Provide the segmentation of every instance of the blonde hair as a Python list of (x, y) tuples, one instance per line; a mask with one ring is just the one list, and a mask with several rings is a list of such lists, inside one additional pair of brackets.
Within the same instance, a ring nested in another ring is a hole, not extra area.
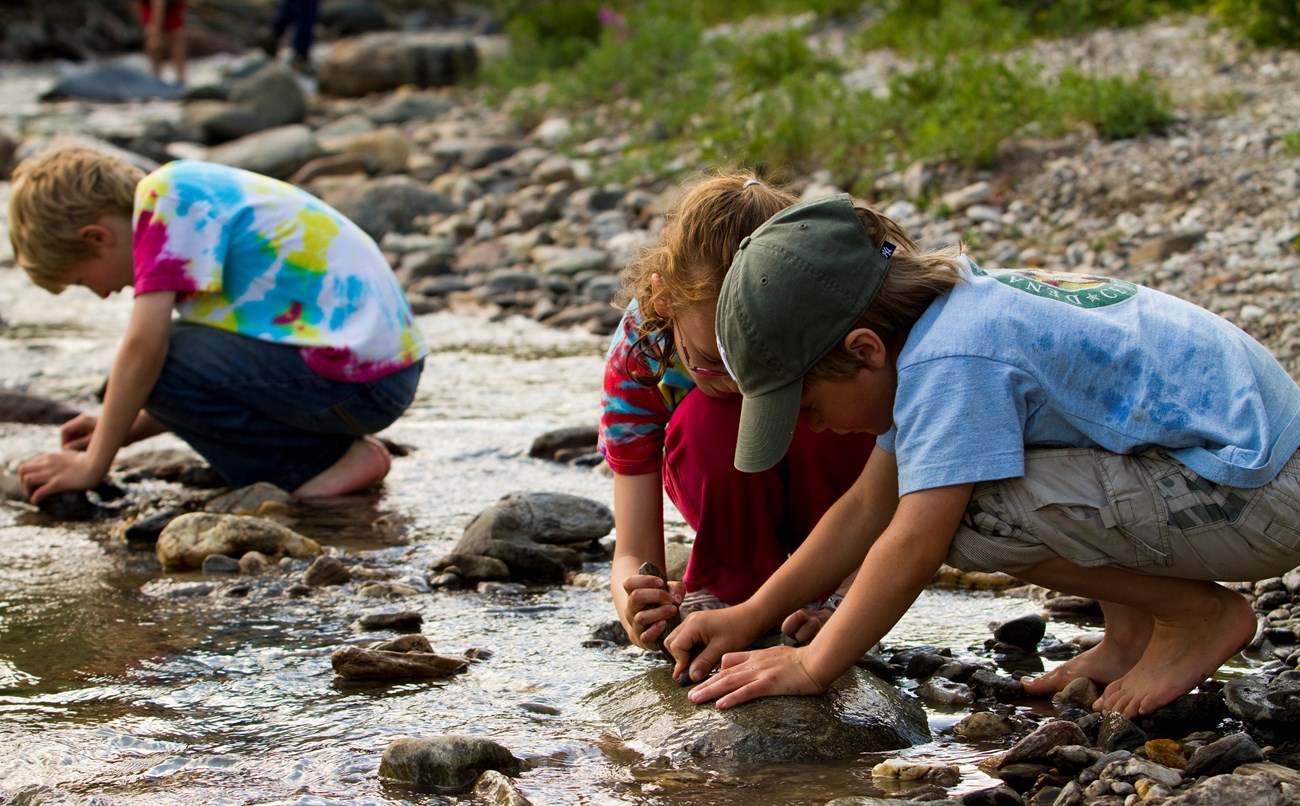
[[(959, 245), (945, 250), (925, 251), (891, 218), (855, 199), (854, 208), (875, 247), (879, 248), (885, 240), (892, 242), (896, 248), (889, 261), (889, 268), (877, 296), (846, 332), (861, 328), (873, 330), (896, 358), (911, 328), (934, 299), (963, 281), (959, 272), (959, 257), (964, 249)], [(805, 374), (805, 386), (812, 381), (842, 379), (855, 376), (861, 365), (860, 361), (848, 351), (841, 341)]]
[(83, 145), (56, 143), (44, 151), (21, 162), (13, 172), (8, 211), (10, 237), (16, 260), (36, 284), (56, 294), (66, 288), (68, 271), (97, 254), (96, 247), (80, 238), (80, 229), (107, 215), (133, 216), (136, 185), (145, 174), (142, 170), (110, 154)]
[[(661, 379), (675, 351), (671, 317), (660, 314), (655, 303), (663, 299), (671, 313), (716, 300), (723, 280), (740, 242), (774, 214), (798, 201), (791, 193), (761, 180), (752, 171), (726, 171), (695, 181), (670, 213), (657, 243), (641, 252), (621, 273), (623, 300), (635, 299), (642, 319), (637, 338), (628, 352), (630, 376), (650, 386)], [(651, 280), (657, 274), (663, 286), (656, 292)]]

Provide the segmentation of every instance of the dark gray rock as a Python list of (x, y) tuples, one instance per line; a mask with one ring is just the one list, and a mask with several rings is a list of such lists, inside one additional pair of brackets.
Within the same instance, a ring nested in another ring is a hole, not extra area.
[(406, 610), (408, 611), (384, 612), (366, 614), (359, 618), (357, 624), (361, 628), (367, 630), (390, 630), (411, 632), (418, 631), (423, 623), (423, 617), (419, 612)]
[(305, 122), (308, 110), (308, 99), (292, 73), (287, 67), (276, 62), (272, 62), (251, 75), (238, 81), (233, 85), (229, 98), (230, 102), (250, 110), (265, 123), (263, 128), (267, 128)]
[(1042, 616), (1035, 613), (1019, 617), (1000, 624), (993, 631), (994, 638), (1000, 642), (1020, 648), (1027, 652), (1035, 651), (1040, 640), (1044, 637), (1046, 629), (1046, 623)]
[(386, 747), (382, 756), (379, 771), (379, 777), (423, 789), (450, 794), (468, 791), (483, 771), (491, 770), (512, 773), (520, 769), (521, 764), (505, 747), (482, 737), (452, 735), (426, 739), (405, 738), (394, 741)]
[[(1239, 732), (1228, 736), (1201, 747), (1190, 759), (1184, 775), (1189, 778), (1223, 775), (1231, 772), (1243, 764), (1264, 761), (1263, 751), (1248, 734)], [(1224, 802), (1240, 802), (1226, 799)]]
[(666, 664), (630, 680), (605, 685), (583, 700), (614, 726), (623, 738), (679, 763), (697, 759), (742, 763), (818, 762), (856, 757), (863, 753), (896, 749), (931, 740), (923, 709), (895, 689), (864, 670), (853, 668), (838, 679), (826, 694), (820, 696), (762, 698), (725, 710), (692, 704), (685, 690), (672, 680), (670, 669)]
[(417, 217), (456, 212), (460, 207), (448, 197), (404, 175), (378, 177), (327, 196), (326, 200), (376, 240), (391, 232), (410, 232)]
[[(79, 410), (58, 402), (16, 391), (0, 390), (0, 422), (35, 424), (61, 425), (79, 414)], [(3, 176), (3, 166), (0, 166), (0, 176)]]
[(512, 580), (562, 580), (566, 570), (581, 567), (581, 555), (570, 546), (587, 544), (608, 534), (613, 527), (613, 513), (604, 504), (576, 496), (558, 493), (511, 493), (477, 515), (467, 528), (452, 553), (488, 556), (501, 560), (509, 567)]

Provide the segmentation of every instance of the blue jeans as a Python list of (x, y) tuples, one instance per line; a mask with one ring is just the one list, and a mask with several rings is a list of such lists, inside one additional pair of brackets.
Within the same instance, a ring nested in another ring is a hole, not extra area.
[(390, 426), (411, 405), (422, 370), (423, 361), (380, 379), (361, 383), (335, 381), (319, 377), (306, 365), (295, 346), (272, 343), (202, 325), (174, 322), (165, 365), (143, 409), (201, 454), (231, 487), (240, 487), (264, 480), (291, 491), (337, 462), (356, 439)]

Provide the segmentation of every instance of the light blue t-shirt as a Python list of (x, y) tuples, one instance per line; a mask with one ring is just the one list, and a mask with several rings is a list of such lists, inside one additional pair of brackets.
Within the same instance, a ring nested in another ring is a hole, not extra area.
[(934, 301), (914, 326), (900, 354), (893, 428), (878, 441), (878, 446), (897, 455), (900, 493), (1023, 475), (1025, 447), (1090, 447), (1125, 454), (1162, 446), (1174, 458), (1214, 483), (1253, 488), (1268, 483), (1300, 447), (1300, 387), (1261, 344), (1227, 321), (1191, 303), (1149, 288), (1110, 278), (1037, 270), (982, 270), (970, 263), (968, 280)]

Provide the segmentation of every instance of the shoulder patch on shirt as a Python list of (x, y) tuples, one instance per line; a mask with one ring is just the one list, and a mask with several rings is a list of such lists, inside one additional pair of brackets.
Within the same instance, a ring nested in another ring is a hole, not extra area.
[(983, 269), (972, 267), (974, 273), (986, 275), (1009, 287), (1043, 298), (1055, 300), (1084, 309), (1099, 308), (1119, 303), (1132, 297), (1138, 292), (1138, 286), (1128, 282), (1100, 276), (1036, 269)]

